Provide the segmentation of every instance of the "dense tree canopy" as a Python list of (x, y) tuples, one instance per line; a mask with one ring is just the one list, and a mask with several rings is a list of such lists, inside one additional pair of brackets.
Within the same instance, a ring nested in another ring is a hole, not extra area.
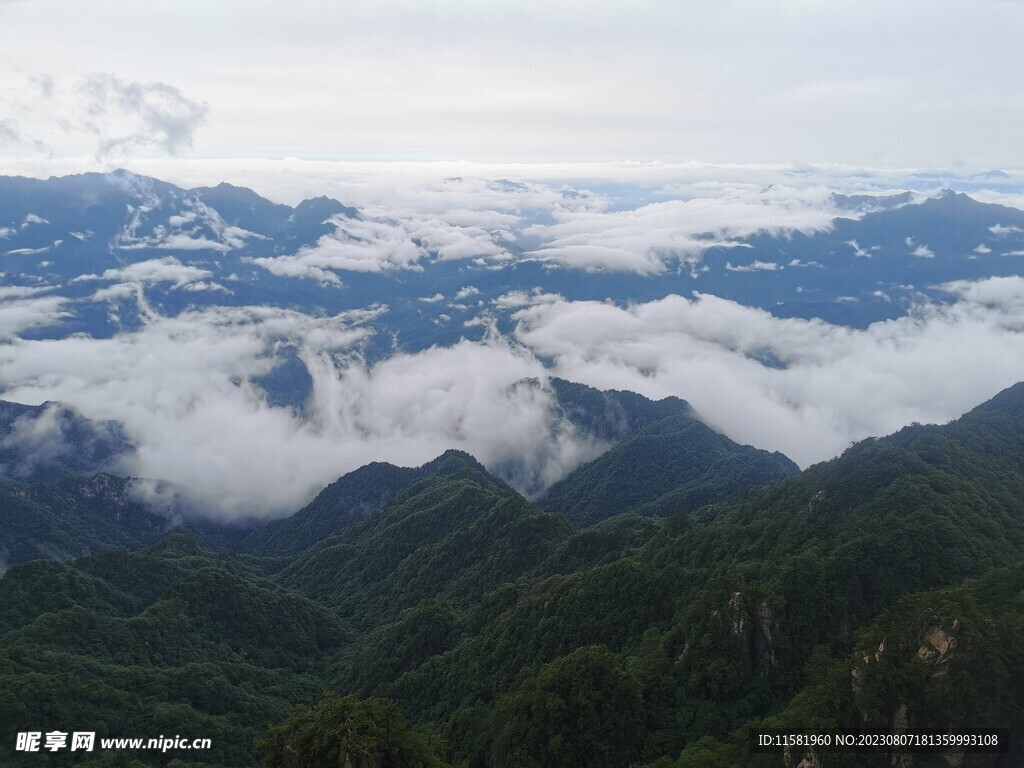
[(256, 744), (265, 768), (326, 768), (331, 765), (340, 768), (450, 768), (441, 756), (445, 746), (437, 737), (409, 730), (401, 714), (393, 702), (374, 698), (363, 700), (350, 696), (340, 698), (329, 693), (316, 707), (302, 706), (293, 711), (283, 723), (269, 728)]
[[(1017, 738), (1010, 760), (1020, 760), (1024, 717), (1022, 562), (1024, 551), (1024, 387), (1018, 386), (950, 425), (912, 428), (853, 446), (840, 458), (730, 500), (658, 519), (628, 512), (577, 531), (562, 517), (540, 511), (463, 454), (444, 455), (436, 471), (399, 490), (377, 511), (286, 559), (205, 550), (194, 537), (178, 533), (142, 553), (111, 551), (69, 563), (31, 562), (11, 568), (0, 583), (0, 745), (31, 722), (54, 728), (95, 728), (98, 735), (180, 733), (213, 738), (214, 748), (201, 759), (212, 765), (253, 765), (257, 737), (272, 765), (297, 765), (295, 754), (339, 761), (343, 744), (368, 765), (445, 764), (478, 768), (514, 765), (778, 766), (781, 755), (748, 756), (744, 734), (751, 725), (796, 728), (1006, 725)], [(188, 754), (134, 755), (147, 764), (190, 766)], [(827, 768), (872, 763), (829, 754)], [(339, 723), (351, 723), (351, 741), (337, 740)], [(39, 765), (21, 753), (7, 760), (13, 766)], [(970, 765), (995, 767), (992, 756), (973, 756)], [(66, 752), (47, 758), (55, 765), (71, 764)], [(315, 706), (325, 688), (341, 692)]]

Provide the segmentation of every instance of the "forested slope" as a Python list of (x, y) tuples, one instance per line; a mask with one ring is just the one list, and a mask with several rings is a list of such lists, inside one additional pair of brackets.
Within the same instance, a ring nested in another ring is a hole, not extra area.
[(677, 414), (651, 423), (598, 458), (578, 468), (548, 490), (536, 503), (544, 510), (561, 513), (581, 528), (611, 516), (631, 511), (660, 516), (681, 512), (691, 512), (707, 504), (727, 500), (747, 488), (776, 482), (797, 473), (800, 469), (785, 456), (738, 444), (689, 415)]
[[(541, 512), (464, 454), (449, 452), (437, 461), (440, 470), (400, 490), (376, 512), (291, 557), (208, 554), (180, 535), (142, 554), (112, 552), (70, 563), (28, 563), (12, 569), (0, 584), (0, 743), (9, 744), (17, 724), (43, 721), (56, 727), (97, 723), (111, 734), (172, 730), (213, 736), (212, 764), (255, 764), (255, 736), (298, 703), (310, 704), (332, 690), (321, 708), (300, 711), (262, 742), (269, 766), (282, 743), (313, 750), (318, 726), (346, 716), (363, 722), (374, 755), (403, 752), (442, 764), (489, 767), (779, 765), (781, 755), (750, 756), (744, 738), (749, 725), (870, 727), (1007, 725), (1018, 739), (1010, 756), (972, 755), (967, 766), (1019, 765), (1022, 755), (1021, 561), (1024, 557), (1024, 386), (1018, 385), (949, 425), (909, 427), (890, 437), (862, 441), (834, 460), (732, 500), (659, 519), (625, 513), (576, 532), (562, 516)], [(890, 765), (894, 756), (862, 757), (815, 755), (821, 767)], [(932, 757), (917, 756), (902, 765), (934, 765)], [(12, 765), (38, 765), (22, 754)], [(411, 730), (389, 703), (396, 702)]]

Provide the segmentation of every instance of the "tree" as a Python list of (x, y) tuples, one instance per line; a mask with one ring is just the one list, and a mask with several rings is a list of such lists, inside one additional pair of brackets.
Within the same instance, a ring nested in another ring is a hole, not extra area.
[(619, 666), (614, 656), (603, 645), (579, 649), (543, 667), (535, 677), (528, 678), (512, 693), (499, 701), (495, 714), (496, 731), (493, 764), (497, 768), (547, 768), (551, 766), (574, 766), (580, 768), (619, 768), (637, 760), (644, 732), (644, 716), (639, 683)]
[(264, 768), (447, 768), (449, 764), (441, 757), (446, 748), (437, 736), (409, 730), (396, 703), (380, 698), (359, 699), (354, 696), (339, 697), (329, 692), (316, 707), (298, 706), (283, 723), (270, 727), (256, 745), (263, 758)]

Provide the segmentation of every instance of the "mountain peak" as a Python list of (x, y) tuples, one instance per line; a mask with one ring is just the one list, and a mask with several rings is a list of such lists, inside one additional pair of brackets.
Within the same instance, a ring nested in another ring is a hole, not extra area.
[(325, 218), (332, 215), (342, 215), (348, 218), (359, 218), (359, 212), (357, 208), (345, 205), (336, 199), (322, 195), (316, 197), (304, 199), (294, 208), (296, 215), (300, 216), (304, 214), (319, 216)]
[(456, 449), (448, 449), (439, 456), (419, 467), (420, 472), (433, 475), (442, 475), (455, 474), (463, 470), (468, 469), (487, 474), (486, 468), (472, 455), (464, 451)]

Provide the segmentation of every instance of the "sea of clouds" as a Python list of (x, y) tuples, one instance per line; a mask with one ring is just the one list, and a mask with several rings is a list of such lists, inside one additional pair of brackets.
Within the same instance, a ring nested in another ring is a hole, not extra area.
[[(335, 315), (278, 308), (205, 306), (167, 317), (147, 302), (147, 287), (162, 281), (188, 290), (214, 290), (209, 272), (162, 256), (85, 278), (108, 282), (84, 302), (135, 298), (142, 324), (111, 337), (38, 338), (30, 331), (55, 326), (78, 306), (53, 286), (0, 288), (0, 386), (3, 398), (26, 403), (62, 401), (94, 419), (119, 421), (138, 449), (119, 470), (181, 487), (207, 512), (234, 518), (279, 516), (293, 511), (339, 475), (375, 460), (415, 466), (451, 447), (466, 450), (532, 496), (605, 448), (561, 418), (548, 380), (553, 375), (601, 388), (627, 389), (655, 398), (673, 395), (687, 399), (707, 422), (739, 442), (784, 452), (803, 466), (835, 456), (856, 439), (889, 433), (911, 422), (946, 422), (1024, 377), (1024, 277), (945, 284), (950, 304), (919, 303), (903, 317), (856, 330), (815, 320), (786, 319), (710, 295), (676, 296), (630, 305), (572, 300), (541, 290), (510, 293), (469, 322), (490, 327), (484, 338), (368, 362), (361, 351), (386, 305)], [(1013, 205), (1022, 193), (1019, 173), (981, 185), (969, 174), (945, 175), (913, 169), (865, 172), (840, 167), (617, 164), (486, 167), (459, 163), (397, 164), (195, 161), (138, 161), (132, 167), (186, 186), (230, 180), (285, 203), (324, 193), (361, 208), (366, 221), (343, 223), (313, 246), (259, 264), (278, 275), (342, 282), (346, 271), (418, 269), (427, 251), (443, 259), (540, 260), (554, 267), (656, 275), (680, 263), (698, 268), (703, 250), (757, 232), (819, 231), (842, 214), (830, 192), (885, 194), (910, 187), (926, 195), (957, 180), (983, 198)], [(272, 405), (257, 381), (291, 356), (303, 362), (313, 382), (311, 399), (304, 409)], [(489, 313), (513, 310), (514, 330), (502, 336)], [(27, 160), (11, 170), (31, 173)]]

